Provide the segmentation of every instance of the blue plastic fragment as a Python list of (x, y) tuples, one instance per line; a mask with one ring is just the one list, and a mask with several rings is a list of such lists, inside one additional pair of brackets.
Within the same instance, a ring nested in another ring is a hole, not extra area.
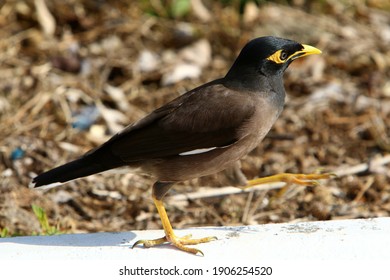
[(18, 147), (16, 148), (12, 151), (10, 156), (11, 160), (17, 160), (23, 158), (25, 154), (25, 152), (22, 148)]
[(82, 130), (86, 130), (90, 128), (96, 121), (100, 115), (99, 109), (94, 105), (90, 105), (82, 108), (80, 112), (74, 115), (73, 118), (72, 127), (76, 129)]

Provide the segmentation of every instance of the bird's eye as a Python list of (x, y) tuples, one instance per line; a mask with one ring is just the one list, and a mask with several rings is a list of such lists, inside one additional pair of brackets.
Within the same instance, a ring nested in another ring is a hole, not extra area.
[(280, 56), (280, 60), (284, 61), (285, 60), (288, 58), (288, 55), (286, 51), (281, 51)]

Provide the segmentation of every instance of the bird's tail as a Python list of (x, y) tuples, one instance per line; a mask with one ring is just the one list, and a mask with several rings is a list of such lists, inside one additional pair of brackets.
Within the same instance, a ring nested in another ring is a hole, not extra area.
[(121, 165), (116, 165), (110, 164), (110, 161), (96, 160), (95, 154), (90, 154), (92, 155), (87, 155), (75, 160), (55, 168), (39, 175), (33, 179), (29, 185), (29, 188), (50, 188), (55, 187), (72, 180), (82, 177), (88, 176), (97, 173), (105, 171), (112, 168), (118, 167)]

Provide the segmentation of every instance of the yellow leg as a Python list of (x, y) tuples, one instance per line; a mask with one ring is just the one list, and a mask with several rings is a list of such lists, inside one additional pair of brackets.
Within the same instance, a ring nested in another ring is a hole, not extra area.
[(178, 237), (175, 235), (168, 217), (164, 206), (162, 200), (157, 199), (153, 195), (153, 200), (159, 214), (164, 229), (165, 235), (164, 237), (152, 240), (140, 240), (135, 243), (132, 247), (133, 248), (136, 246), (141, 244), (148, 248), (151, 247), (162, 244), (167, 242), (181, 250), (194, 254), (198, 254), (204, 255), (203, 252), (197, 249), (193, 248), (186, 247), (185, 245), (194, 245), (209, 242), (218, 238), (214, 237), (207, 237), (199, 239), (191, 239), (191, 234), (183, 237)]
[(247, 185), (242, 188), (245, 189), (252, 187), (256, 185), (264, 184), (268, 183), (283, 182), (287, 183), (287, 185), (293, 184), (304, 185), (318, 185), (317, 180), (324, 179), (329, 179), (335, 176), (335, 175), (331, 173), (317, 174), (300, 174), (286, 173), (278, 174), (266, 177), (254, 179), (247, 182)]

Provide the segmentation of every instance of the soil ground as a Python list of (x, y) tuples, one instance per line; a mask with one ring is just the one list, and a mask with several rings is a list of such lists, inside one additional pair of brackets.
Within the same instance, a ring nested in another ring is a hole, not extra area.
[[(151, 199), (152, 178), (128, 169), (115, 170), (75, 181), (58, 188), (46, 191), (29, 190), (27, 186), (33, 176), (75, 158), (102, 143), (117, 131), (182, 93), (210, 80), (223, 76), (244, 44), (252, 38), (267, 35), (281, 36), (318, 47), (324, 53), (294, 62), (285, 74), (285, 86), (288, 96), (285, 110), (266, 139), (251, 153), (241, 161), (243, 171), (249, 179), (283, 172), (308, 173), (319, 170), (334, 171), (341, 176), (314, 187), (291, 187), (287, 189), (259, 190), (248, 193), (224, 194), (222, 190), (231, 184), (224, 173), (177, 184), (171, 192), (167, 210), (174, 228), (205, 226), (253, 224), (390, 216), (390, 172), (387, 163), (390, 146), (390, 8), (387, 1), (287, 1), (290, 5), (271, 2), (257, 6), (250, 2), (240, 11), (239, 2), (204, 1), (183, 12), (159, 1), (94, 1), (60, 0), (48, 1), (5, 1), (0, 7), (0, 229), (7, 229), (10, 235), (29, 235), (42, 230), (31, 208), (34, 203), (44, 209), (51, 224), (66, 232), (125, 231), (139, 229), (160, 229), (161, 224)], [(181, 201), (173, 199), (177, 194), (199, 193), (203, 197)], [(211, 187), (222, 192), (210, 198), (203, 190)], [(174, 75), (177, 68), (187, 75), (185, 79)]]

